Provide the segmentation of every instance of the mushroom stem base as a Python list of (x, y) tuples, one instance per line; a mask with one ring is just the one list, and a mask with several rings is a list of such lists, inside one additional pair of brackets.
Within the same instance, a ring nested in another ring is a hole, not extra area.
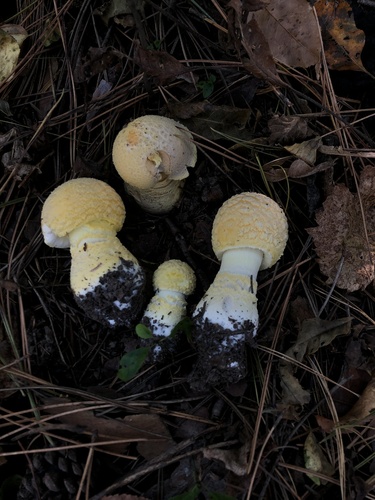
[(200, 325), (199, 318), (196, 321), (197, 332), (194, 338), (194, 343), (198, 353), (198, 359), (190, 381), (192, 388), (196, 390), (203, 389), (207, 386), (223, 386), (235, 383), (244, 378), (247, 373), (247, 345), (254, 345), (255, 343), (253, 336), (254, 325), (249, 322), (245, 330), (235, 332), (222, 328), (218, 325), (208, 323), (207, 320), (203, 320), (204, 324)]

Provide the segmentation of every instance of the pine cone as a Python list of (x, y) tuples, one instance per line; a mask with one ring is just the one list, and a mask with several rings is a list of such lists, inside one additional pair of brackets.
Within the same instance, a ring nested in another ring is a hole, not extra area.
[(26, 471), (20, 486), (17, 496), (17, 500), (34, 500), (39, 497), (42, 500), (67, 500), (75, 498), (79, 485), (82, 474), (82, 468), (78, 463), (76, 454), (74, 450), (61, 450), (59, 451), (49, 451), (32, 455), (31, 462)]

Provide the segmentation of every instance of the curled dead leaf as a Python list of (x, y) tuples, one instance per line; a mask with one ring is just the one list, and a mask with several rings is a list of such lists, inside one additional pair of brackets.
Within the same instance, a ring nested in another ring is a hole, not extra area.
[[(313, 354), (321, 348), (330, 344), (338, 335), (348, 335), (351, 328), (351, 318), (343, 318), (332, 321), (324, 320), (317, 318), (312, 318), (303, 321), (295, 344), (286, 351), (286, 357), (297, 362), (302, 362), (305, 356)], [(302, 405), (307, 404), (310, 400), (310, 392), (302, 388), (301, 384), (294, 374), (294, 367), (292, 362), (287, 359), (280, 360), (279, 366), (280, 382), (283, 390), (282, 399), (282, 404), (287, 405)]]
[(151, 77), (159, 84), (163, 84), (174, 81), (176, 79), (182, 79), (190, 83), (194, 83), (194, 78), (192, 77), (191, 68), (183, 64), (168, 52), (156, 50), (144, 49), (138, 42), (134, 58), (135, 62), (139, 65), (142, 71), (147, 75)]
[[(104, 441), (114, 441), (114, 444), (103, 445), (102, 449), (107, 450), (112, 453), (123, 453), (129, 443), (138, 441), (138, 450), (141, 455), (147, 459), (153, 458), (164, 452), (173, 442), (169, 432), (159, 415), (147, 414), (140, 414), (130, 415), (121, 420), (113, 418), (104, 418), (95, 416), (93, 412), (85, 409), (83, 405), (80, 411), (75, 411), (69, 412), (69, 409), (72, 404), (68, 398), (60, 399), (49, 398), (45, 403), (45, 411), (56, 416), (56, 419), (72, 427), (76, 427), (81, 432), (90, 434), (97, 433), (97, 440), (98, 444)], [(73, 409), (78, 410), (77, 406), (73, 404)]]
[(368, 166), (361, 172), (358, 195), (351, 193), (345, 185), (336, 185), (323, 204), (323, 209), (316, 213), (317, 227), (308, 229), (309, 233), (313, 238), (320, 268), (323, 274), (327, 275), (329, 284), (336, 282), (337, 286), (352, 291), (362, 289), (369, 285), (375, 278), (375, 193), (374, 189), (375, 181), (375, 167)]
[(268, 122), (268, 127), (271, 133), (269, 138), (271, 143), (286, 144), (301, 141), (312, 135), (312, 131), (309, 126), (307, 120), (298, 116), (274, 115)]
[(338, 71), (366, 71), (361, 62), (361, 53), (365, 43), (365, 33), (356, 27), (352, 6), (345, 0), (341, 0), (338, 2), (328, 2), (325, 0), (317, 0), (314, 4), (320, 23), (326, 59), (329, 68)]
[[(344, 432), (350, 432), (357, 425), (361, 425), (367, 421), (374, 419), (375, 401), (375, 376), (374, 373), (371, 379), (358, 399), (351, 409), (343, 416), (339, 420), (337, 424), (338, 427), (343, 427)], [(318, 424), (323, 431), (329, 433), (335, 428), (335, 424), (333, 420), (317, 415), (316, 418)]]
[[(334, 473), (335, 470), (331, 463), (328, 461), (321, 447), (318, 443), (313, 433), (309, 432), (304, 444), (304, 451), (305, 465), (307, 469), (313, 472), (318, 472), (327, 476), (331, 477)], [(308, 474), (311, 480), (316, 484), (326, 484), (325, 480), (318, 477), (313, 474)]]
[(22, 26), (10, 24), (4, 24), (0, 26), (0, 83), (7, 80), (12, 77), (12, 75), (17, 65), (22, 44), (28, 35), (27, 31)]
[(322, 143), (322, 139), (318, 137), (288, 146), (283, 146), (287, 151), (293, 154), (297, 157), (312, 165), (315, 164), (317, 152)]
[(226, 469), (231, 471), (238, 476), (242, 476), (246, 474), (248, 465), (247, 461), (247, 457), (249, 449), (249, 445), (250, 444), (246, 443), (238, 449), (228, 449), (207, 448), (203, 450), (203, 456), (208, 459), (218, 460), (224, 463)]

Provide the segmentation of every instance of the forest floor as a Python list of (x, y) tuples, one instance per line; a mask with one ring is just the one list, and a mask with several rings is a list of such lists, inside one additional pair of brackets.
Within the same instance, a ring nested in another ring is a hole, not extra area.
[[(375, 128), (373, 34), (365, 30), (373, 25), (375, 9), (370, 2), (335, 2), (292, 0), (287, 2), (194, 0), (161, 1), (20, 0), (0, 7), (0, 148), (1, 152), (0, 205), (1, 231), (0, 260), (0, 500), (49, 499), (246, 499), (375, 498), (375, 402), (375, 290)], [(193, 267), (198, 286), (188, 300), (188, 318), (220, 268), (211, 246), (211, 225), (220, 206), (233, 195), (250, 190), (268, 195), (284, 209), (289, 223), (289, 241), (280, 262), (258, 275), (258, 306), (260, 322), (255, 344), (247, 348), (247, 375), (237, 383), (191, 386), (190, 377), (197, 360), (193, 327), (187, 322), (174, 355), (162, 363), (143, 362), (125, 379), (119, 370), (125, 356), (136, 351), (142, 343), (134, 331), (138, 320), (129, 328), (108, 328), (90, 319), (76, 304), (70, 286), (70, 252), (45, 246), (40, 227), (41, 209), (51, 190), (76, 177), (93, 177), (107, 182), (123, 197), (127, 217), (118, 238), (137, 258), (146, 274), (145, 306), (152, 293), (152, 274), (167, 259), (180, 259)], [(118, 132), (132, 119), (148, 114), (168, 116), (189, 127), (198, 150), (198, 161), (185, 182), (181, 202), (166, 215), (145, 213), (128, 194), (112, 163), (112, 144)]]

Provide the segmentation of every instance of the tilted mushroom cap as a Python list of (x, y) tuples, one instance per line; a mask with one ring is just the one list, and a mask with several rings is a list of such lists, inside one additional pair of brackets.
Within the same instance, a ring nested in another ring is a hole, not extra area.
[(195, 274), (191, 267), (185, 262), (175, 259), (171, 259), (161, 264), (156, 270), (153, 277), (153, 285), (155, 290), (172, 290), (185, 295), (190, 295), (194, 290), (196, 282)]
[(226, 250), (237, 248), (254, 248), (262, 251), (264, 255), (260, 269), (267, 269), (276, 263), (283, 253), (288, 237), (288, 226), (286, 217), (284, 212), (274, 200), (260, 193), (245, 192), (234, 196), (224, 203), (219, 210), (214, 220), (212, 232), (212, 247), (219, 261)]
[(93, 178), (78, 178), (66, 182), (55, 189), (45, 201), (42, 211), (42, 230), (45, 242), (48, 246), (62, 248), (69, 248), (70, 244), (68, 235), (75, 229), (85, 224), (99, 220), (107, 223), (108, 227), (117, 232), (121, 229), (125, 219), (125, 208), (121, 198), (114, 189), (104, 182)]
[(72, 260), (71, 265), (70, 281), (75, 300), (90, 318), (112, 327), (131, 325), (141, 309), (143, 302), (143, 292), (145, 281), (144, 271), (130, 251), (122, 245), (116, 234), (122, 227), (125, 217), (125, 207), (120, 197), (110, 186), (99, 180), (88, 178), (81, 178), (68, 181), (55, 189), (45, 201), (42, 211), (42, 230), (46, 244), (53, 247), (69, 248)]
[(157, 183), (167, 178), (171, 180), (182, 180), (188, 176), (187, 168), (195, 165), (197, 155), (196, 148), (192, 141), (192, 136), (186, 127), (172, 119), (155, 115), (145, 115), (134, 120), (118, 133), (113, 145), (113, 162), (119, 174), (127, 184), (140, 189), (150, 189)]

